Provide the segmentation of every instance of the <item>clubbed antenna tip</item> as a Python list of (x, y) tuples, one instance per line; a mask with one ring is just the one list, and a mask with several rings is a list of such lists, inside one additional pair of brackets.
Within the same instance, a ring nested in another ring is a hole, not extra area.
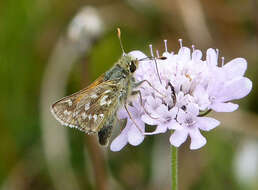
[(125, 54), (125, 53), (122, 42), (121, 37), (121, 32), (120, 28), (117, 28), (117, 33), (120, 44), (120, 46), (122, 50), (123, 54)]

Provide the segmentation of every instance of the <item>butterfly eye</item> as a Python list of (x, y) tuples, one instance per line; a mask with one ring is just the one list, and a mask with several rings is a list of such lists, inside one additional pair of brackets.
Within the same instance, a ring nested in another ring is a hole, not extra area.
[(134, 62), (135, 61), (131, 61), (129, 65), (130, 69), (131, 74), (132, 73), (136, 71), (136, 66)]

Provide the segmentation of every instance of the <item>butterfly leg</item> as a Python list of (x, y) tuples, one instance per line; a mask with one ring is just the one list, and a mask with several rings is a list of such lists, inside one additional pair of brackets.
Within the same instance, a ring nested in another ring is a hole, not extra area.
[(140, 90), (136, 90), (138, 91), (133, 91), (132, 94), (133, 96), (137, 94), (139, 94), (140, 102), (141, 105), (144, 111), (150, 118), (155, 119), (159, 119), (157, 118), (156, 118), (150, 115), (150, 114), (145, 108), (143, 104), (143, 100), (142, 95)]
[(158, 93), (163, 97), (165, 97), (167, 96), (163, 94), (158, 90), (147, 80), (143, 80), (137, 83), (135, 83), (135, 87), (139, 87), (141, 85), (145, 82), (146, 83)]
[(126, 111), (127, 112), (129, 117), (137, 128), (140, 132), (141, 134), (145, 134), (144, 133), (140, 128), (133, 118), (128, 109), (125, 103), (124, 107)]

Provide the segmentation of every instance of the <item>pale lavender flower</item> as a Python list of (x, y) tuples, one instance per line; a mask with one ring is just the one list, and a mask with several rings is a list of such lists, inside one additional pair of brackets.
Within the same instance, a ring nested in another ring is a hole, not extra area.
[[(169, 130), (173, 132), (169, 140), (172, 145), (178, 147), (185, 142), (189, 135), (191, 140), (190, 149), (196, 149), (200, 148), (206, 144), (206, 138), (201, 135), (200, 130), (209, 131), (218, 126), (220, 122), (212, 118), (203, 116), (210, 110), (218, 112), (231, 112), (237, 109), (238, 105), (230, 102), (230, 101), (242, 98), (249, 94), (252, 88), (252, 82), (244, 76), (247, 66), (246, 60), (242, 58), (236, 58), (224, 65), (224, 57), (221, 64), (217, 63), (219, 59), (218, 50), (210, 49), (207, 50), (205, 59), (204, 60), (202, 52), (193, 46), (192, 50), (182, 46), (182, 41), (180, 40), (181, 47), (177, 54), (168, 52), (167, 46), (165, 40), (165, 51), (162, 55), (167, 59), (156, 59), (156, 62), (152, 59), (141, 61), (137, 70), (134, 76), (137, 81), (147, 80), (151, 85), (144, 83), (138, 87), (142, 95), (143, 101), (143, 105), (140, 104), (138, 98), (132, 99), (131, 105), (128, 112), (132, 112), (134, 123), (129, 117), (124, 109), (119, 110), (118, 118), (127, 118), (127, 124), (119, 136), (115, 138), (111, 145), (111, 150), (115, 151), (119, 151), (128, 143), (134, 145), (140, 144), (144, 139), (144, 135), (153, 135), (167, 132)], [(140, 60), (140, 59), (148, 57), (139, 51), (133, 51), (128, 54)], [(146, 132), (145, 127), (152, 127), (157, 126), (153, 132)], [(151, 54), (153, 58), (152, 45), (151, 47)], [(134, 126), (136, 122), (138, 127)], [(155, 63), (157, 63), (157, 70)]]
[[(142, 109), (138, 103), (134, 101), (133, 106), (127, 105), (128, 110), (136, 123), (137, 123), (137, 127), (135, 125), (131, 119), (130, 119), (128, 114), (125, 109), (120, 109), (117, 113), (118, 120), (119, 119), (127, 119), (127, 122), (125, 128), (121, 131), (120, 135), (115, 138), (112, 142), (110, 146), (111, 150), (114, 151), (119, 151), (128, 143), (134, 146), (136, 146), (140, 144), (144, 139), (144, 135), (143, 134), (145, 130), (145, 125), (141, 118), (142, 113)], [(140, 129), (137, 128), (138, 126)]]
[(177, 116), (177, 120), (178, 122), (182, 127), (175, 130), (173, 134), (171, 135), (170, 139), (170, 143), (175, 146), (178, 147), (183, 143), (186, 141), (188, 135), (190, 136), (191, 140), (190, 149), (197, 149), (205, 145), (206, 143), (206, 139), (201, 135), (200, 130), (208, 131), (216, 127), (220, 124), (220, 122), (212, 118), (208, 117), (198, 117), (199, 111), (199, 107), (195, 104), (189, 104), (186, 109), (186, 111), (179, 109)]

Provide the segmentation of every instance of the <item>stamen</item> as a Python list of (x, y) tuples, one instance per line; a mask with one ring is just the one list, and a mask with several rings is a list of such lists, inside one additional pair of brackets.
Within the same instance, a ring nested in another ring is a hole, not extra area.
[(178, 40), (180, 44), (180, 48), (184, 47), (183, 46), (182, 42), (184, 41), (181, 39)]
[(165, 50), (165, 52), (168, 52), (167, 41), (168, 40), (164, 40)]
[(149, 46), (151, 54), (151, 56), (154, 60), (156, 69), (160, 83), (162, 84), (161, 80), (158, 69), (156, 58), (154, 56), (152, 45), (151, 43)]
[(159, 52), (160, 51), (156, 50), (156, 54), (157, 58), (161, 57), (159, 56)]
[(219, 57), (219, 49), (216, 49), (217, 57)]
[(153, 48), (152, 49), (152, 44), (149, 45), (151, 56), (152, 57), (154, 57)]
[(196, 50), (195, 49), (195, 45), (192, 45), (192, 51)]
[(225, 66), (224, 65), (224, 57), (221, 57), (221, 62), (222, 60), (221, 67)]

